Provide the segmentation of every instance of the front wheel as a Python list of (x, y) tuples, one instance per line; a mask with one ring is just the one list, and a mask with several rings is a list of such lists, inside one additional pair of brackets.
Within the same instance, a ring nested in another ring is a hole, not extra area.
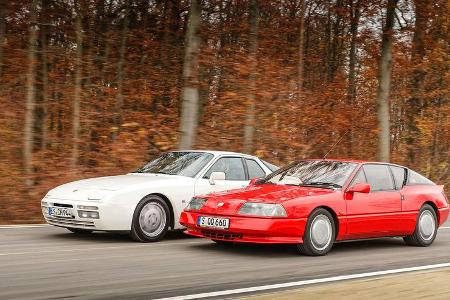
[(130, 235), (132, 239), (141, 242), (154, 242), (163, 238), (168, 230), (170, 222), (170, 211), (168, 206), (164, 200), (160, 197), (155, 195), (151, 195), (144, 198), (137, 206), (134, 213), (133, 218)]
[(426, 247), (432, 244), (435, 239), (437, 232), (438, 225), (437, 222), (437, 218), (435, 210), (429, 204), (425, 204), (419, 212), (414, 233), (412, 235), (404, 237), (404, 240), (407, 245), (423, 247)]
[(311, 256), (317, 256), (326, 255), (331, 249), (334, 243), (335, 239), (335, 228), (334, 219), (330, 213), (330, 212), (322, 208), (320, 208), (313, 211), (309, 217), (306, 226), (303, 239), (303, 244), (300, 244), (297, 246), (299, 251), (303, 254)]

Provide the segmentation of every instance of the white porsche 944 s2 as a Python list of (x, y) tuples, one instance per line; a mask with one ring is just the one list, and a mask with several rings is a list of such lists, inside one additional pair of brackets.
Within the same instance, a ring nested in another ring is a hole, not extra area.
[(141, 168), (131, 173), (124, 175), (93, 178), (68, 183), (57, 187), (49, 191), (41, 202), (42, 210), (45, 219), (49, 224), (66, 228), (75, 233), (90, 233), (94, 231), (111, 231), (128, 232), (133, 239), (143, 242), (157, 241), (163, 237), (168, 230), (184, 229), (178, 222), (181, 212), (193, 196), (208, 193), (246, 187), (251, 179), (265, 176), (278, 168), (256, 157), (238, 153), (211, 151), (176, 151), (164, 153)]

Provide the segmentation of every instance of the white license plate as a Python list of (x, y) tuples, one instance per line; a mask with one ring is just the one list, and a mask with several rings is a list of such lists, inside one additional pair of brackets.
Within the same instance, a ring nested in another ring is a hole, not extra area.
[(73, 216), (73, 209), (71, 208), (53, 207), (48, 207), (48, 211), (47, 211), (49, 216), (67, 218), (72, 218)]
[(227, 229), (229, 228), (230, 220), (227, 218), (219, 218), (213, 217), (199, 216), (197, 220), (197, 225), (201, 227), (208, 227), (222, 229)]

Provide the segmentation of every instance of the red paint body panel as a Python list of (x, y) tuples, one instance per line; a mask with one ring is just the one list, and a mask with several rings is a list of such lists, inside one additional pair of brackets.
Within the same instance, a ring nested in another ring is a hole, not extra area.
[[(365, 238), (400, 234), (404, 231), (405, 225), (402, 220), (401, 215), (401, 196), (399, 191), (378, 191), (380, 192), (347, 194), (345, 195), (347, 207), (346, 220), (347, 218), (347, 232), (345, 236), (348, 239)], [(393, 232), (392, 228), (397, 228)]]
[[(426, 202), (435, 207), (438, 217), (439, 225), (443, 224), (449, 216), (449, 205), (442, 191), (443, 187), (434, 185), (418, 185), (404, 186), (401, 190), (385, 191), (378, 191), (366, 193), (347, 193), (351, 179), (357, 173), (357, 167), (343, 188), (334, 190), (322, 188), (271, 184), (257, 184), (241, 189), (207, 195), (207, 200), (202, 208), (198, 211), (184, 211), (181, 216), (180, 223), (188, 228), (187, 234), (221, 240), (232, 240), (236, 242), (269, 243), (302, 243), (307, 220), (312, 211), (319, 207), (327, 209), (334, 215), (337, 222), (337, 233), (336, 240), (340, 240), (392, 236), (405, 236), (414, 233), (419, 210)], [(283, 206), (287, 214), (287, 218), (275, 218), (239, 215), (238, 211), (245, 202), (253, 202), (276, 203)], [(230, 219), (230, 228), (226, 230), (207, 229), (198, 227), (196, 218), (200, 216), (226, 217)], [(365, 162), (353, 161), (361, 165)]]
[[(229, 240), (229, 238), (220, 238), (224, 235), (234, 235), (233, 241), (238, 242), (265, 243), (301, 243), (304, 229), (306, 224), (306, 218), (301, 219), (269, 218), (261, 218), (253, 217), (214, 215), (202, 213), (188, 212), (182, 212), (180, 219), (180, 223), (188, 228), (187, 233), (196, 236), (215, 235), (217, 240)], [(207, 216), (228, 217), (230, 220), (230, 228), (227, 230), (219, 230), (196, 226), (197, 216)]]

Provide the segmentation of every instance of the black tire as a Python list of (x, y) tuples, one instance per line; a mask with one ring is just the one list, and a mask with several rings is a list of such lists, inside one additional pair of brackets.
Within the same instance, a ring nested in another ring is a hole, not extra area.
[[(166, 234), (170, 226), (171, 222), (171, 213), (169, 208), (166, 202), (160, 197), (156, 195), (149, 195), (140, 201), (136, 208), (134, 212), (133, 217), (130, 234), (130, 237), (134, 240), (140, 242), (155, 242), (161, 240)], [(163, 227), (158, 229), (158, 233), (153, 234), (149, 234), (145, 232), (141, 226), (141, 212), (147, 204), (153, 204), (159, 207), (164, 211), (165, 223)]]
[[(336, 228), (335, 224), (334, 219), (330, 212), (322, 208), (318, 208), (312, 212), (308, 218), (303, 239), (303, 244), (298, 244), (297, 247), (300, 252), (305, 255), (312, 256), (319, 256), (326, 255), (330, 251), (333, 246), (335, 240), (336, 232)], [(327, 229), (331, 231), (331, 235), (322, 247), (317, 247), (313, 241), (311, 231), (313, 222), (317, 222), (316, 221), (318, 217), (324, 221), (328, 220), (328, 221), (331, 226), (332, 227)]]
[(75, 228), (66, 228), (73, 233), (78, 234), (90, 234), (94, 231), (92, 230), (83, 229)]
[[(413, 234), (403, 238), (406, 244), (411, 246), (422, 247), (426, 247), (431, 245), (434, 241), (437, 235), (438, 223), (436, 212), (432, 206), (427, 204), (423, 205), (418, 214), (417, 217), (415, 230)], [(434, 224), (434, 230), (432, 234), (429, 238), (425, 237), (421, 231), (420, 224), (420, 218), (425, 214), (433, 218)]]

